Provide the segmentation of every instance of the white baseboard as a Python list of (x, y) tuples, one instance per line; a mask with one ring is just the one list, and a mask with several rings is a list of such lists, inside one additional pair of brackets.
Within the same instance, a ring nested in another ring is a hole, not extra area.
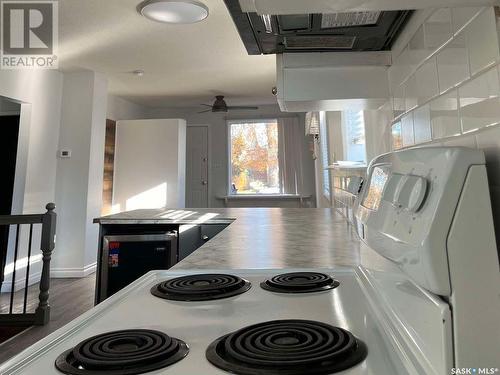
[(81, 268), (51, 268), (51, 278), (78, 278), (85, 277), (95, 272), (96, 272), (96, 262)]
[[(41, 278), (41, 272), (35, 272), (37, 273), (30, 274), (28, 285), (29, 286), (30, 286), (39, 282)], [(12, 284), (12, 280), (4, 280), (1, 287), (1, 293), (9, 293), (11, 292)], [(16, 278), (16, 280), (14, 284), (14, 291), (18, 291), (25, 288), (25, 280), (24, 276), (21, 280)]]

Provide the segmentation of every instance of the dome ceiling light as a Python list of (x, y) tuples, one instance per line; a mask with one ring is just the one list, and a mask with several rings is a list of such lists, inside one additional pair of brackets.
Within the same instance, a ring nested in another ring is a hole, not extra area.
[(137, 9), (141, 15), (151, 20), (164, 23), (175, 24), (189, 24), (199, 22), (207, 18), (209, 14), (209, 10), (207, 6), (200, 2), (195, 0), (146, 0), (138, 5)]

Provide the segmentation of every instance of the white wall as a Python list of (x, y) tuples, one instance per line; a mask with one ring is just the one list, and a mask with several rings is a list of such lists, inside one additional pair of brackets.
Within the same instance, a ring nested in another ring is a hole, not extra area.
[(119, 121), (117, 125), (113, 206), (113, 211), (123, 211), (141, 208), (154, 208), (166, 206), (172, 208), (185, 208), (185, 182), (186, 124), (185, 120), (175, 119), (153, 119), (151, 120), (133, 120)]
[(140, 105), (134, 103), (130, 101), (114, 95), (108, 95), (107, 104), (107, 113), (106, 118), (116, 121), (123, 120), (131, 120), (144, 118), (146, 113), (147, 113), (147, 109)]
[[(228, 178), (228, 141), (226, 120), (235, 119), (256, 119), (261, 118), (265, 119), (291, 115), (292, 114), (280, 112), (278, 105), (260, 105), (258, 111), (239, 111), (227, 113), (215, 113), (209, 112), (201, 114), (196, 113), (203, 110), (203, 107), (172, 109), (162, 109), (150, 110), (147, 115), (148, 118), (186, 118), (188, 126), (193, 125), (209, 125), (209, 203), (210, 207), (224, 207), (224, 202), (220, 197), (226, 196), (228, 192), (228, 188), (227, 184)], [(303, 195), (312, 195), (315, 201), (314, 166), (309, 149), (309, 145), (304, 135), (301, 148), (303, 175)], [(296, 203), (286, 202), (272, 202), (273, 206), (284, 206)], [(305, 124), (304, 118), (304, 114), (293, 114), (299, 116), (299, 120), (300, 124)], [(256, 201), (251, 203), (251, 205), (264, 205), (265, 203)]]
[[(498, 239), (500, 236), (500, 66), (499, 41), (500, 25), (493, 8), (456, 8), (422, 11), (417, 12), (413, 18), (410, 27), (402, 34), (393, 50), (394, 65), (389, 69), (394, 121), (386, 121), (379, 131), (377, 137), (383, 140), (389, 133), (389, 143), (383, 151), (389, 151), (394, 148), (391, 134), (392, 130), (401, 127), (403, 136), (403, 148), (419, 146), (463, 146), (481, 149), (486, 155), (491, 196)], [(379, 119), (385, 117), (379, 113)]]
[[(21, 103), (20, 132), (18, 146), (18, 156), (16, 164), (16, 177), (14, 190), (13, 213), (44, 213), (46, 203), (55, 201), (56, 169), (57, 169), (56, 152), (59, 136), (63, 74), (55, 71), (10, 71), (0, 70), (0, 95), (13, 99)], [(32, 267), (30, 273), (34, 282), (38, 280), (40, 275), (40, 258), (39, 254), (32, 258)], [(23, 231), (20, 242), (21, 260), (27, 249), (27, 231)], [(4, 288), (10, 288), (10, 275), (13, 267), (8, 265), (12, 260), (12, 255), (7, 258), (7, 270)], [(19, 281), (23, 278), (26, 262), (20, 262), (18, 266)], [(40, 239), (39, 227), (34, 232), (33, 243), (39, 243)]]
[(102, 190), (107, 89), (107, 82), (104, 77), (93, 72), (66, 73), (64, 79), (59, 148), (72, 150), (71, 158), (59, 158), (57, 164), (57, 176), (56, 201), (58, 205), (57, 248), (52, 261), (52, 275), (56, 277), (78, 277), (87, 275), (95, 269), (98, 240), (98, 227), (91, 221), (100, 215), (102, 200)]

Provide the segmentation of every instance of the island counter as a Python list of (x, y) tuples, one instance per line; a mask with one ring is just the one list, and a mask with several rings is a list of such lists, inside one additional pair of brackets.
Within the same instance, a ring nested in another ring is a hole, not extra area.
[[(99, 249), (98, 266), (102, 255), (102, 237), (116, 229), (131, 226), (138, 228), (160, 228), (165, 231), (178, 229), (180, 243), (184, 234), (195, 228), (217, 226), (224, 229), (214, 236), (210, 236), (197, 250), (185, 257), (180, 257), (179, 262), (174, 265), (173, 269), (231, 269), (322, 268), (329, 268), (341, 266), (353, 267), (359, 265), (359, 239), (343, 217), (333, 209), (261, 208), (215, 208), (211, 209), (147, 209), (130, 211), (95, 219), (94, 222), (100, 224), (101, 239)], [(101, 276), (98, 268), (96, 284)], [(96, 287), (96, 302), (99, 302), (98, 291)]]

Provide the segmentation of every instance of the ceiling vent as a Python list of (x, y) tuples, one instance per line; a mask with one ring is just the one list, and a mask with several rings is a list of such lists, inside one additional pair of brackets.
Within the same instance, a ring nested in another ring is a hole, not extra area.
[(376, 25), (379, 19), (382, 12), (350, 12), (346, 13), (334, 13), (322, 14), (321, 20), (321, 26), (323, 29), (344, 27), (367, 26), (371, 26)]
[(336, 35), (320, 36), (295, 36), (284, 36), (284, 44), (287, 49), (294, 50), (315, 50), (313, 51), (322, 50), (352, 50), (356, 40), (356, 36), (340, 36)]

